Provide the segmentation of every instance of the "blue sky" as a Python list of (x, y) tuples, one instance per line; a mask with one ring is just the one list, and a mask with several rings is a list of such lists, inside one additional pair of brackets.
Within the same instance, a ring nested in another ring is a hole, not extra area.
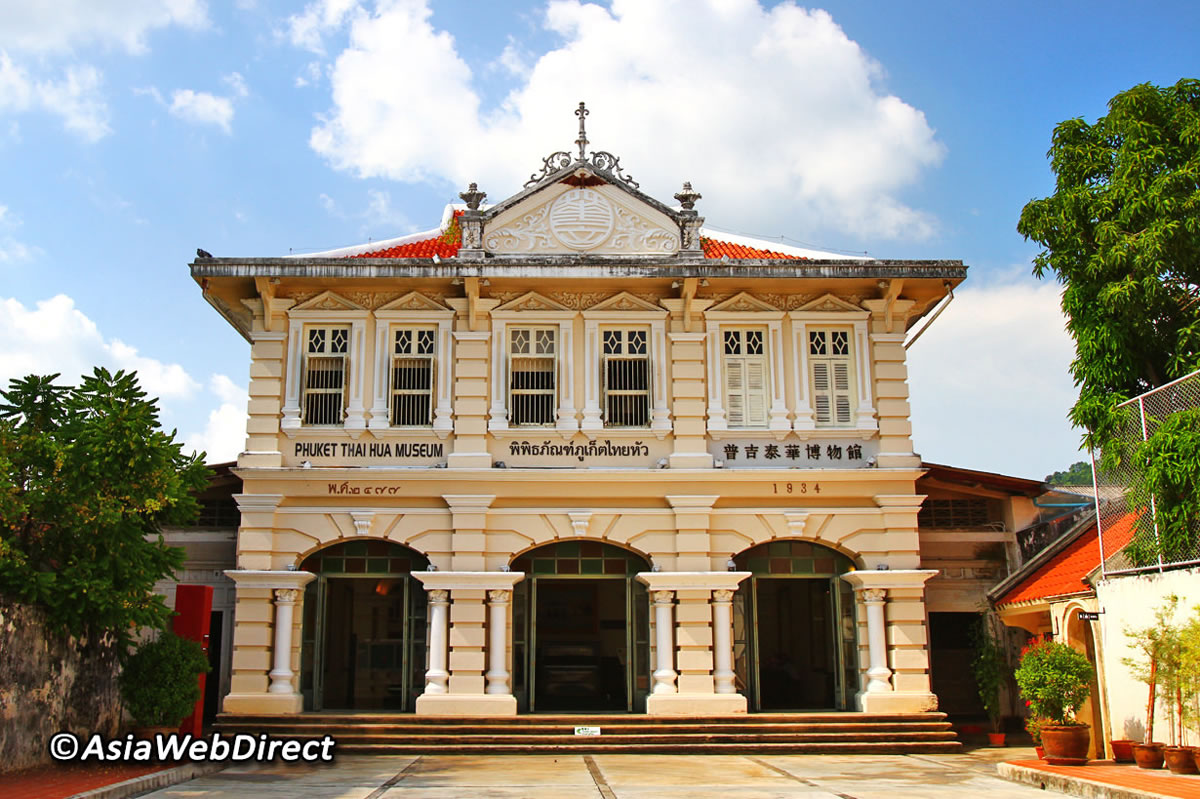
[(240, 447), (248, 347), (202, 299), (186, 268), (198, 246), (222, 256), (265, 256), (332, 248), (432, 227), (468, 180), (478, 180), (494, 201), (513, 193), (546, 153), (572, 146), (577, 101), (588, 100), (593, 148), (612, 150), (650, 193), (667, 200), (685, 179), (705, 195), (698, 207), (714, 228), (883, 257), (962, 259), (972, 273), (952, 306), (909, 353), (915, 446), (929, 460), (1038, 478), (1077, 459), (1077, 437), (1064, 418), (1073, 396), (1056, 288), (1028, 276), (1035, 247), (1014, 232), (1022, 204), (1053, 189), (1045, 154), (1054, 123), (1074, 116), (1095, 119), (1113, 94), (1140, 82), (1166, 84), (1197, 75), (1200, 5), (1187, 3), (1066, 3), (826, 3), (819, 7), (737, 0), (617, 0), (610, 4), (320, 0), (312, 2), (165, 0), (100, 4), (79, 0), (0, 4), (0, 337), (0, 381), (31, 371), (76, 373), (93, 363), (138, 367), (148, 388), (161, 395), (165, 422), (218, 458), (232, 458)]

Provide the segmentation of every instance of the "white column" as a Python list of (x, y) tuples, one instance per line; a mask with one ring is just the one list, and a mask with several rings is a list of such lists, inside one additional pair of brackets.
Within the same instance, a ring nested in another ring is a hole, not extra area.
[(770, 350), (773, 366), (771, 370), (772, 404), (769, 413), (769, 430), (787, 431), (791, 429), (791, 423), (788, 419), (788, 414), (784, 394), (784, 386), (785, 374), (784, 367), (782, 326), (781, 319), (769, 322)]
[(890, 692), (892, 688), (890, 681), (892, 673), (886, 664), (886, 646), (884, 605), (886, 596), (886, 589), (866, 589), (858, 592), (866, 605), (869, 661), (867, 693)]
[(492, 317), (492, 326), (493, 352), (491, 370), (492, 399), (489, 414), (488, 430), (501, 430), (508, 429), (507, 390), (507, 348), (506, 321)]
[(655, 610), (657, 668), (653, 674), (654, 680), (653, 694), (672, 694), (676, 692), (675, 682), (677, 675), (673, 668), (675, 641), (672, 608), (675, 592), (663, 590), (652, 593)]
[(556, 429), (563, 434), (572, 433), (580, 428), (576, 416), (577, 410), (574, 403), (574, 356), (572, 338), (572, 320), (561, 320), (559, 324), (559, 335), (561, 346), (559, 357), (559, 372), (562, 382), (560, 390), (560, 406), (557, 412)]
[(391, 328), (386, 320), (376, 318), (375, 365), (372, 396), (372, 403), (368, 425), (369, 430), (386, 430), (390, 425), (390, 417), (388, 403), (391, 349), (391, 344), (387, 339)]
[(288, 341), (286, 356), (286, 387), (285, 400), (282, 412), (281, 429), (290, 435), (294, 435), (301, 425), (299, 400), (300, 390), (300, 374), (303, 357), (302, 348), (305, 344), (302, 335), (303, 327), (302, 322), (292, 318), (289, 322)]
[(600, 351), (598, 321), (594, 319), (585, 319), (585, 331), (584, 335), (585, 353), (584, 365), (585, 375), (585, 400), (581, 430), (603, 430), (602, 412), (599, 403), (599, 373), (601, 360)]
[(509, 694), (509, 673), (506, 668), (507, 642), (507, 612), (511, 591), (502, 589), (488, 590), (489, 626), (488, 657), (490, 667), (486, 674), (487, 683), (486, 694)]
[(438, 320), (437, 369), (437, 401), (434, 414), (433, 429), (443, 436), (453, 430), (451, 395), (451, 384), (454, 359), (454, 354), (452, 349), (451, 322), (449, 318)]
[(294, 674), (291, 668), (293, 612), (300, 591), (296, 589), (274, 589), (275, 617), (273, 667), (269, 674), (271, 682), (267, 692), (272, 693), (291, 694), (295, 692), (292, 683)]
[(344, 422), (344, 428), (352, 438), (358, 438), (366, 427), (364, 400), (364, 392), (366, 365), (366, 327), (365, 320), (355, 319), (351, 325), (349, 404)]
[(708, 321), (708, 370), (707, 374), (708, 392), (707, 430), (723, 431), (728, 429), (726, 413), (723, 407), (723, 372), (722, 368), (723, 344), (721, 337), (721, 326), (719, 322)]
[(662, 439), (672, 427), (667, 399), (668, 385), (670, 378), (670, 363), (667, 357), (665, 320), (660, 319), (653, 322), (651, 328), (651, 375), (654, 400), (651, 419), (651, 427)]
[(732, 599), (734, 591), (726, 589), (713, 590), (712, 599), (714, 637), (713, 642), (715, 694), (736, 694), (732, 664), (732, 638), (731, 634), (732, 616)]
[(873, 405), (873, 395), (870, 376), (870, 365), (872, 358), (866, 320), (861, 320), (854, 323), (855, 343), (853, 351), (857, 373), (858, 387), (858, 406), (856, 414), (856, 427), (860, 429), (878, 429), (876, 410)]
[(449, 674), (447, 668), (448, 615), (449, 601), (449, 591), (439, 589), (429, 590), (430, 614), (430, 638), (429, 667), (426, 674), (425, 694), (446, 694)]

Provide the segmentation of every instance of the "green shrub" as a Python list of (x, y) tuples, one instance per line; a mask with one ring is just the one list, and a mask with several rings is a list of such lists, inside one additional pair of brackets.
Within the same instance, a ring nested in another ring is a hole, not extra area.
[(198, 675), (208, 672), (209, 664), (200, 644), (165, 631), (156, 640), (145, 642), (128, 659), (119, 679), (124, 705), (139, 727), (176, 726), (188, 715), (201, 696), (197, 680)]
[(1041, 639), (1023, 650), (1020, 663), (1014, 675), (1022, 695), (1031, 709), (1032, 715), (1044, 719), (1050, 724), (1063, 725), (1077, 724), (1073, 716), (1090, 694), (1090, 685), (1094, 672), (1093, 667), (1084, 655), (1066, 644)]

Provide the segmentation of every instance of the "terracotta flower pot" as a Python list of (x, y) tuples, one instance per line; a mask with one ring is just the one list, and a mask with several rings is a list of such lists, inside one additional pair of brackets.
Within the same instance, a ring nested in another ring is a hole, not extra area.
[(1045, 751), (1043, 746), (1037, 745), (1035, 749), (1037, 756), (1040, 760), (1045, 760)]
[(1006, 734), (1002, 732), (998, 733), (992, 732), (988, 733), (989, 745), (993, 747), (1001, 747), (1005, 746)]
[(1163, 767), (1164, 759), (1164, 744), (1155, 742), (1148, 744), (1135, 744), (1133, 747), (1133, 753), (1136, 764), (1139, 768), (1150, 769), (1159, 769)]
[(1198, 771), (1200, 771), (1200, 747), (1193, 747), (1193, 760), (1197, 767)]
[(1131, 739), (1118, 739), (1110, 741), (1114, 762), (1133, 762), (1134, 758), (1132, 748), (1137, 742)]
[(1085, 725), (1045, 725), (1041, 731), (1042, 743), (1046, 753), (1045, 762), (1054, 765), (1086, 765), (1091, 730)]
[(1195, 747), (1165, 747), (1164, 752), (1164, 757), (1167, 768), (1174, 774), (1197, 774), (1198, 770), (1194, 758)]

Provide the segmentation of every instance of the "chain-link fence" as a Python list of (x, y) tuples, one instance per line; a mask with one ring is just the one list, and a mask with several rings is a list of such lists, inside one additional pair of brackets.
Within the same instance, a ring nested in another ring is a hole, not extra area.
[(1092, 453), (1094, 492), (1099, 530), (1102, 571), (1105, 575), (1162, 569), (1168, 566), (1200, 564), (1200, 492), (1193, 490), (1200, 477), (1200, 370), (1166, 385), (1156, 388), (1118, 406), (1120, 417), (1112, 445), (1102, 453)]

